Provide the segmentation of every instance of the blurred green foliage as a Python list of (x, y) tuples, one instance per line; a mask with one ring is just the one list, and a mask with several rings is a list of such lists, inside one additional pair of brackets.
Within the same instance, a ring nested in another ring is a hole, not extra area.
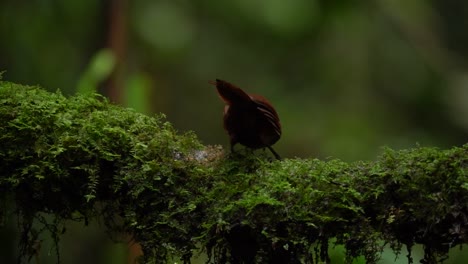
[[(122, 102), (146, 112), (165, 112), (178, 129), (194, 130), (205, 143), (228, 143), (221, 125), (222, 103), (206, 81), (216, 78), (226, 79), (253, 93), (263, 94), (276, 106), (284, 126), (284, 134), (277, 147), (282, 156), (338, 157), (347, 160), (372, 159), (382, 144), (402, 149), (418, 142), (423, 145), (446, 147), (465, 143), (468, 136), (468, 80), (466, 60), (468, 56), (468, 38), (464, 31), (466, 22), (459, 18), (468, 15), (468, 4), (462, 1), (322, 1), (318, 0), (270, 1), (206, 1), (128, 0), (124, 14), (126, 55), (117, 59), (121, 66)], [(85, 72), (91, 58), (103, 48), (109, 47), (113, 1), (27, 1), (5, 0), (0, 4), (0, 34), (5, 38), (0, 44), (0, 69), (6, 70), (5, 79), (21, 83), (38, 84), (72, 94)]]
[[(274, 104), (280, 115), (283, 127), (283, 137), (275, 147), (283, 157), (334, 157), (349, 161), (375, 158), (380, 146), (386, 145), (397, 149), (412, 146), (417, 142), (423, 146), (449, 147), (466, 143), (468, 138), (468, 38), (467, 29), (468, 2), (455, 0), (435, 1), (374, 0), (370, 1), (302, 0), (217, 1), (201, 0), (134, 0), (124, 9), (126, 54), (123, 58), (116, 56), (116, 65), (121, 65), (121, 103), (146, 113), (165, 113), (177, 129), (194, 131), (207, 144), (227, 144), (228, 140), (222, 128), (221, 119), (223, 104), (207, 81), (216, 78), (227, 79), (249, 92), (263, 94)], [(5, 71), (3, 79), (25, 84), (39, 84), (54, 91), (59, 89), (65, 94), (76, 94), (78, 86), (88, 90), (97, 89), (107, 95), (108, 82), (101, 82), (106, 73), (94, 79), (93, 58), (98, 58), (101, 51), (110, 47), (112, 4), (117, 1), (73, 0), (1, 0), (0, 5), (0, 71)]]
[(96, 54), (91, 60), (86, 70), (81, 76), (76, 89), (78, 93), (96, 93), (99, 85), (108, 78), (115, 67), (115, 58), (111, 50), (105, 49), (97, 52)]

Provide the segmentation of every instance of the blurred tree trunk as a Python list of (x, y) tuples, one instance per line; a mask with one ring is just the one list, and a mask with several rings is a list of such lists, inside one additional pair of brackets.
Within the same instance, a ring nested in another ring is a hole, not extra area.
[(115, 0), (113, 1), (108, 1), (106, 7), (106, 12), (108, 9), (108, 35), (107, 46), (112, 52), (115, 57), (116, 61), (115, 69), (108, 80), (105, 86), (106, 90), (105, 92), (112, 101), (121, 103), (123, 99), (124, 77), (127, 48), (127, 42), (128, 0)]

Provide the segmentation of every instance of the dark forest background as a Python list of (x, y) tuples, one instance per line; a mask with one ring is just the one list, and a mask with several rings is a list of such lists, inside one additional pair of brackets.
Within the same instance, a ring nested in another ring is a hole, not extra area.
[[(279, 113), (283, 127), (283, 137), (274, 147), (283, 157), (320, 158), (338, 158), (346, 161), (371, 160), (381, 153), (382, 146), (400, 149), (418, 145), (445, 148), (466, 143), (468, 136), (468, 2), (456, 0), (373, 0), (367, 1), (305, 0), (212, 1), (206, 0), (120, 0), (110, 1), (82, 0), (1, 0), (0, 5), (0, 71), (4, 71), (2, 80), (42, 86), (52, 91), (60, 90), (67, 95), (96, 90), (117, 103), (150, 114), (163, 112), (179, 131), (194, 130), (204, 144), (220, 144), (227, 146), (228, 140), (222, 128), (222, 102), (208, 81), (217, 78), (228, 80), (249, 92), (265, 95), (273, 104)], [(126, 263), (126, 246), (112, 244), (97, 227), (86, 228), (74, 223), (64, 239), (65, 263), (85, 263), (72, 256), (89, 256), (89, 263)], [(11, 259), (16, 245), (14, 229), (2, 231), (3, 259)], [(48, 245), (44, 245), (44, 260), (55, 259), (47, 256)], [(382, 263), (393, 263), (393, 257)], [(14, 219), (7, 222), (14, 227)]]

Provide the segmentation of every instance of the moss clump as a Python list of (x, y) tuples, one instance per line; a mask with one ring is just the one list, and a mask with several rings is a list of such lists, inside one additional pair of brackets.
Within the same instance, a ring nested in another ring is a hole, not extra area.
[(467, 242), (468, 214), (468, 145), (461, 147), (443, 151), (433, 148), (418, 148), (400, 151), (388, 149), (374, 162), (359, 162), (348, 164), (335, 159), (329, 161), (292, 159), (272, 163), (260, 158), (255, 162), (249, 159), (229, 160), (220, 167), (210, 194), (204, 196), (211, 200), (204, 224), (207, 228), (205, 241), (215, 263), (223, 263), (227, 260), (249, 263), (315, 263), (329, 261), (327, 252), (329, 241), (346, 246), (348, 261), (363, 255), (368, 263), (375, 263), (380, 257), (383, 248), (387, 243), (398, 253), (403, 244), (410, 249), (415, 243), (424, 244), (426, 262), (431, 263), (445, 258), (450, 248)]
[[(127, 232), (133, 234), (135, 240), (141, 243), (147, 256), (162, 257), (169, 251), (184, 252), (191, 244), (189, 235), (193, 223), (186, 211), (194, 210), (191, 203), (194, 193), (186, 189), (186, 183), (199, 173), (195, 164), (187, 158), (188, 154), (202, 147), (192, 133), (178, 135), (171, 125), (162, 116), (150, 117), (111, 104), (105, 99), (96, 95), (83, 95), (67, 99), (59, 93), (49, 93), (37, 87), (29, 87), (4, 82), (0, 84), (0, 156), (0, 185), (2, 202), (12, 196), (22, 224), (21, 253), (27, 256), (39, 233), (32, 228), (33, 221), (38, 219), (43, 212), (54, 215), (57, 224), (69, 219), (82, 220), (103, 217), (107, 228), (112, 232)], [(54, 234), (62, 231), (50, 226), (50, 231)]]
[[(49, 230), (54, 241), (58, 241), (65, 220), (87, 221), (100, 217), (109, 233), (128, 233), (142, 246), (144, 253), (143, 262), (165, 263), (170, 256), (177, 256), (187, 263), (195, 250), (205, 250), (213, 263), (316, 263), (329, 260), (327, 249), (330, 242), (345, 245), (348, 263), (358, 256), (364, 256), (369, 264), (378, 261), (383, 245), (388, 244), (398, 253), (404, 244), (409, 248), (416, 243), (424, 244), (425, 262), (430, 263), (445, 258), (449, 248), (468, 242), (468, 144), (447, 150), (420, 148), (398, 151), (388, 149), (374, 162), (345, 163), (338, 160), (294, 159), (273, 162), (260, 153), (225, 155), (219, 147), (202, 147), (192, 133), (178, 134), (163, 116), (150, 117), (111, 104), (100, 96), (88, 95), (65, 98), (59, 93), (48, 93), (39, 88), (0, 82), (0, 212), (6, 216), (13, 213), (6, 211), (7, 200), (13, 200), (21, 225), (21, 255), (26, 258), (34, 254), (36, 241), (41, 231)], [(33, 222), (43, 223), (43, 229), (33, 229)], [(53, 221), (46, 222), (43, 213), (54, 216)]]

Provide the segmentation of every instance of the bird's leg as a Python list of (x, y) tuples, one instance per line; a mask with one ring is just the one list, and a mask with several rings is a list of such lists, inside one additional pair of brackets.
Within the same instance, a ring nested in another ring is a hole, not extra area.
[(272, 152), (276, 159), (281, 160), (281, 158), (279, 154), (275, 151), (274, 150), (271, 146), (268, 146), (268, 149)]

